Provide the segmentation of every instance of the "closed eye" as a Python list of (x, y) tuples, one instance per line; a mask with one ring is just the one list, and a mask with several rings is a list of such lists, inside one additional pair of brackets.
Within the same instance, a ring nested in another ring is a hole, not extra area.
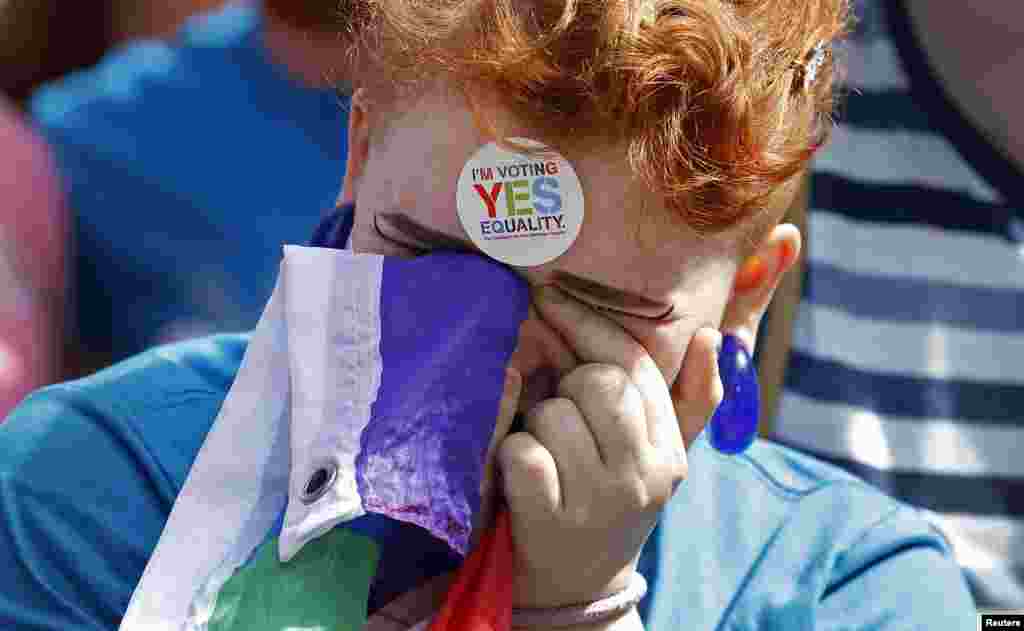
[(385, 238), (409, 248), (424, 252), (439, 249), (458, 251), (477, 251), (476, 246), (471, 242), (421, 224), (408, 215), (402, 212), (389, 212), (374, 214), (374, 225), (378, 232)]
[(675, 310), (675, 305), (669, 305), (667, 309), (663, 312), (658, 314), (637, 313), (609, 306), (601, 303), (597, 301), (592, 297), (570, 288), (557, 284), (559, 289), (598, 311), (654, 322), (664, 322), (672, 320)]
[(428, 254), (432, 250), (415, 244), (410, 243), (406, 240), (385, 234), (377, 220), (377, 216), (374, 216), (373, 226), (379, 237), (395, 245), (411, 251), (417, 256)]

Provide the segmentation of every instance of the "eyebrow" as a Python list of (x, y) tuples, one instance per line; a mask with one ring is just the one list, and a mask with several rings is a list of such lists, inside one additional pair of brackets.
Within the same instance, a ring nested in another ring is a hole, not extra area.
[[(427, 250), (435, 248), (476, 251), (477, 247), (471, 242), (451, 235), (419, 223), (407, 214), (396, 212), (389, 213), (378, 213), (374, 218), (374, 222), (378, 231), (385, 237), (415, 248)], [(381, 224), (378, 220), (382, 220), (385, 227), (392, 228), (411, 240), (407, 242), (397, 239), (381, 230)]]

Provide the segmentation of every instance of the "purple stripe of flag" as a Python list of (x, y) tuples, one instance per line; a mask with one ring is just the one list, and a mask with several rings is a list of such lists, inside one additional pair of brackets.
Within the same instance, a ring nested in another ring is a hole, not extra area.
[(528, 314), (529, 295), (526, 283), (505, 267), (477, 255), (442, 253), (411, 259), (385, 258), (381, 296), (381, 352), (383, 367), (379, 396), (372, 407), (370, 420), (361, 437), (361, 451), (356, 461), (356, 480), (366, 510), (422, 526), (463, 555), (467, 552), (472, 518), (480, 503), (479, 489), (486, 450), (494, 430), (507, 364), (517, 342), (519, 326)]

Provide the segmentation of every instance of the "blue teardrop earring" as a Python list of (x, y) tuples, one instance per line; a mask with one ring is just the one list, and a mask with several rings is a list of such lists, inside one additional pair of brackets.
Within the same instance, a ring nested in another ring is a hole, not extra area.
[(709, 441), (715, 449), (723, 453), (733, 455), (741, 453), (751, 445), (756, 437), (759, 418), (759, 389), (754, 361), (739, 339), (733, 335), (724, 335), (718, 358), (718, 367), (724, 390), (724, 397), (709, 423), (707, 428)]

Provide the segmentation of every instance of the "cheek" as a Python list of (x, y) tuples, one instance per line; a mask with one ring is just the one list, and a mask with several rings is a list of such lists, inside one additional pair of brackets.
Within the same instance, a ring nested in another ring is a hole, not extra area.
[(368, 236), (365, 228), (362, 224), (360, 214), (356, 213), (352, 229), (348, 241), (348, 247), (353, 251), (359, 253), (369, 253), (373, 251), (369, 249)]
[(679, 375), (688, 344), (698, 326), (697, 322), (690, 319), (652, 326), (648, 323), (638, 323), (630, 318), (624, 318), (621, 324), (645, 349), (658, 366), (670, 387), (674, 384)]
[(386, 244), (380, 243), (381, 239), (374, 232), (372, 226), (369, 222), (373, 217), (366, 217), (367, 213), (359, 213), (357, 210), (352, 230), (349, 237), (349, 246), (353, 252), (373, 254), (385, 254), (380, 250), (384, 249)]
[(677, 321), (654, 326), (650, 324), (627, 319), (621, 323), (647, 350), (661, 370), (670, 386), (677, 381), (691, 339), (701, 327), (710, 326), (720, 329), (730, 293), (729, 281), (731, 277), (709, 268), (701, 274), (710, 281), (691, 289), (678, 299), (677, 308), (687, 315)]
[(372, 215), (368, 213), (360, 213), (357, 209), (355, 221), (348, 244), (353, 252), (364, 254), (372, 254), (405, 258), (411, 258), (415, 256), (416, 252), (400, 246), (383, 238), (377, 233), (372, 224)]

